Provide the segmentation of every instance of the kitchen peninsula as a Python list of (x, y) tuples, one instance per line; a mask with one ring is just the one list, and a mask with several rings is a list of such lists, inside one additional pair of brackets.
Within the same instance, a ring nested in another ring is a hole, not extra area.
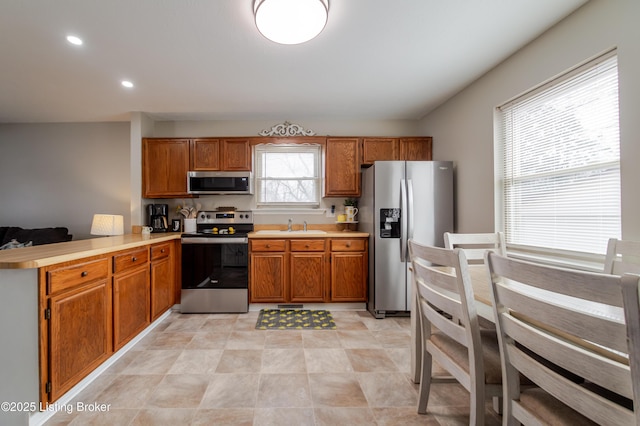
[[(19, 412), (0, 412), (0, 425), (26, 425), (35, 418), (46, 417), (49, 413), (38, 412), (57, 401), (64, 402), (73, 396), (70, 390), (89, 381), (119, 356), (168, 315), (170, 308), (180, 300), (181, 254), (180, 233), (153, 233), (149, 235), (133, 234), (73, 241), (0, 251), (0, 332), (4, 347), (0, 354), (0, 401), (33, 403), (32, 408)], [(367, 302), (368, 234), (355, 231), (340, 231), (338, 225), (313, 225), (317, 230), (288, 232), (275, 225), (262, 225), (248, 236), (251, 249), (251, 303), (288, 303)]]
[(55, 401), (157, 320), (162, 319), (176, 299), (179, 268), (175, 267), (180, 248), (180, 233), (146, 235), (136, 234), (80, 240), (0, 251), (0, 332), (4, 346), (0, 354), (0, 400), (9, 403), (31, 404), (18, 410), (0, 412), (0, 423), (4, 425), (27, 425), (31, 416)]

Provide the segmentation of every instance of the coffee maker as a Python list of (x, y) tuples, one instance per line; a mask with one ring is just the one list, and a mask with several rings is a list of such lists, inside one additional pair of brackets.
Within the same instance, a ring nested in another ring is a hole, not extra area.
[(152, 232), (156, 233), (159, 232), (167, 232), (169, 227), (168, 226), (168, 204), (148, 204), (147, 207), (147, 214), (148, 226), (152, 227)]

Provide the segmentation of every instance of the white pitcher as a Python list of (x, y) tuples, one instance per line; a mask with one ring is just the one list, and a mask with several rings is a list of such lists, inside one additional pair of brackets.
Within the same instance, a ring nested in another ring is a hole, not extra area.
[(356, 207), (352, 206), (345, 206), (345, 212), (347, 216), (347, 221), (349, 222), (353, 222), (355, 221), (355, 217), (357, 214), (359, 210)]

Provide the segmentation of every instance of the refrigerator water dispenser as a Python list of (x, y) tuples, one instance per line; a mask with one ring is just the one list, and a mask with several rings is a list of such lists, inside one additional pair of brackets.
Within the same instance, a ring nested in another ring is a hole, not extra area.
[(397, 208), (387, 208), (383, 209), (380, 209), (380, 238), (401, 238), (401, 209)]

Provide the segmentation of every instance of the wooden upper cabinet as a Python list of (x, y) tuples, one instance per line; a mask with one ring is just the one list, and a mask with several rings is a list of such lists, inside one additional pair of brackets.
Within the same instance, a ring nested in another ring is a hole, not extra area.
[(250, 140), (247, 138), (234, 138), (232, 139), (223, 139), (222, 142), (220, 154), (222, 159), (222, 170), (233, 171), (251, 171), (251, 155)]
[(410, 138), (400, 138), (400, 160), (414, 161), (425, 160), (432, 160), (432, 137), (412, 137)]
[(161, 198), (184, 197), (188, 196), (187, 191), (187, 174), (190, 164), (189, 148), (190, 144), (189, 139), (158, 139), (144, 138), (142, 142), (142, 195), (146, 198)]
[(251, 157), (250, 140), (247, 138), (200, 138), (191, 140), (191, 170), (198, 171), (251, 171)]
[(359, 138), (327, 138), (326, 144), (325, 185), (325, 196), (329, 197), (334, 196), (344, 196), (359, 197), (361, 192), (360, 155), (359, 150), (360, 142)]
[(361, 165), (366, 166), (371, 165), (376, 161), (404, 160), (411, 161), (432, 160), (432, 137), (407, 137), (405, 138), (362, 138), (362, 156)]
[(214, 171), (221, 170), (220, 158), (220, 148), (221, 144), (219, 139), (205, 138), (201, 139), (195, 139), (191, 140), (191, 149), (190, 153), (191, 157), (191, 170), (196, 171)]
[(377, 160), (399, 160), (399, 140), (396, 138), (362, 138), (362, 165), (372, 165)]

